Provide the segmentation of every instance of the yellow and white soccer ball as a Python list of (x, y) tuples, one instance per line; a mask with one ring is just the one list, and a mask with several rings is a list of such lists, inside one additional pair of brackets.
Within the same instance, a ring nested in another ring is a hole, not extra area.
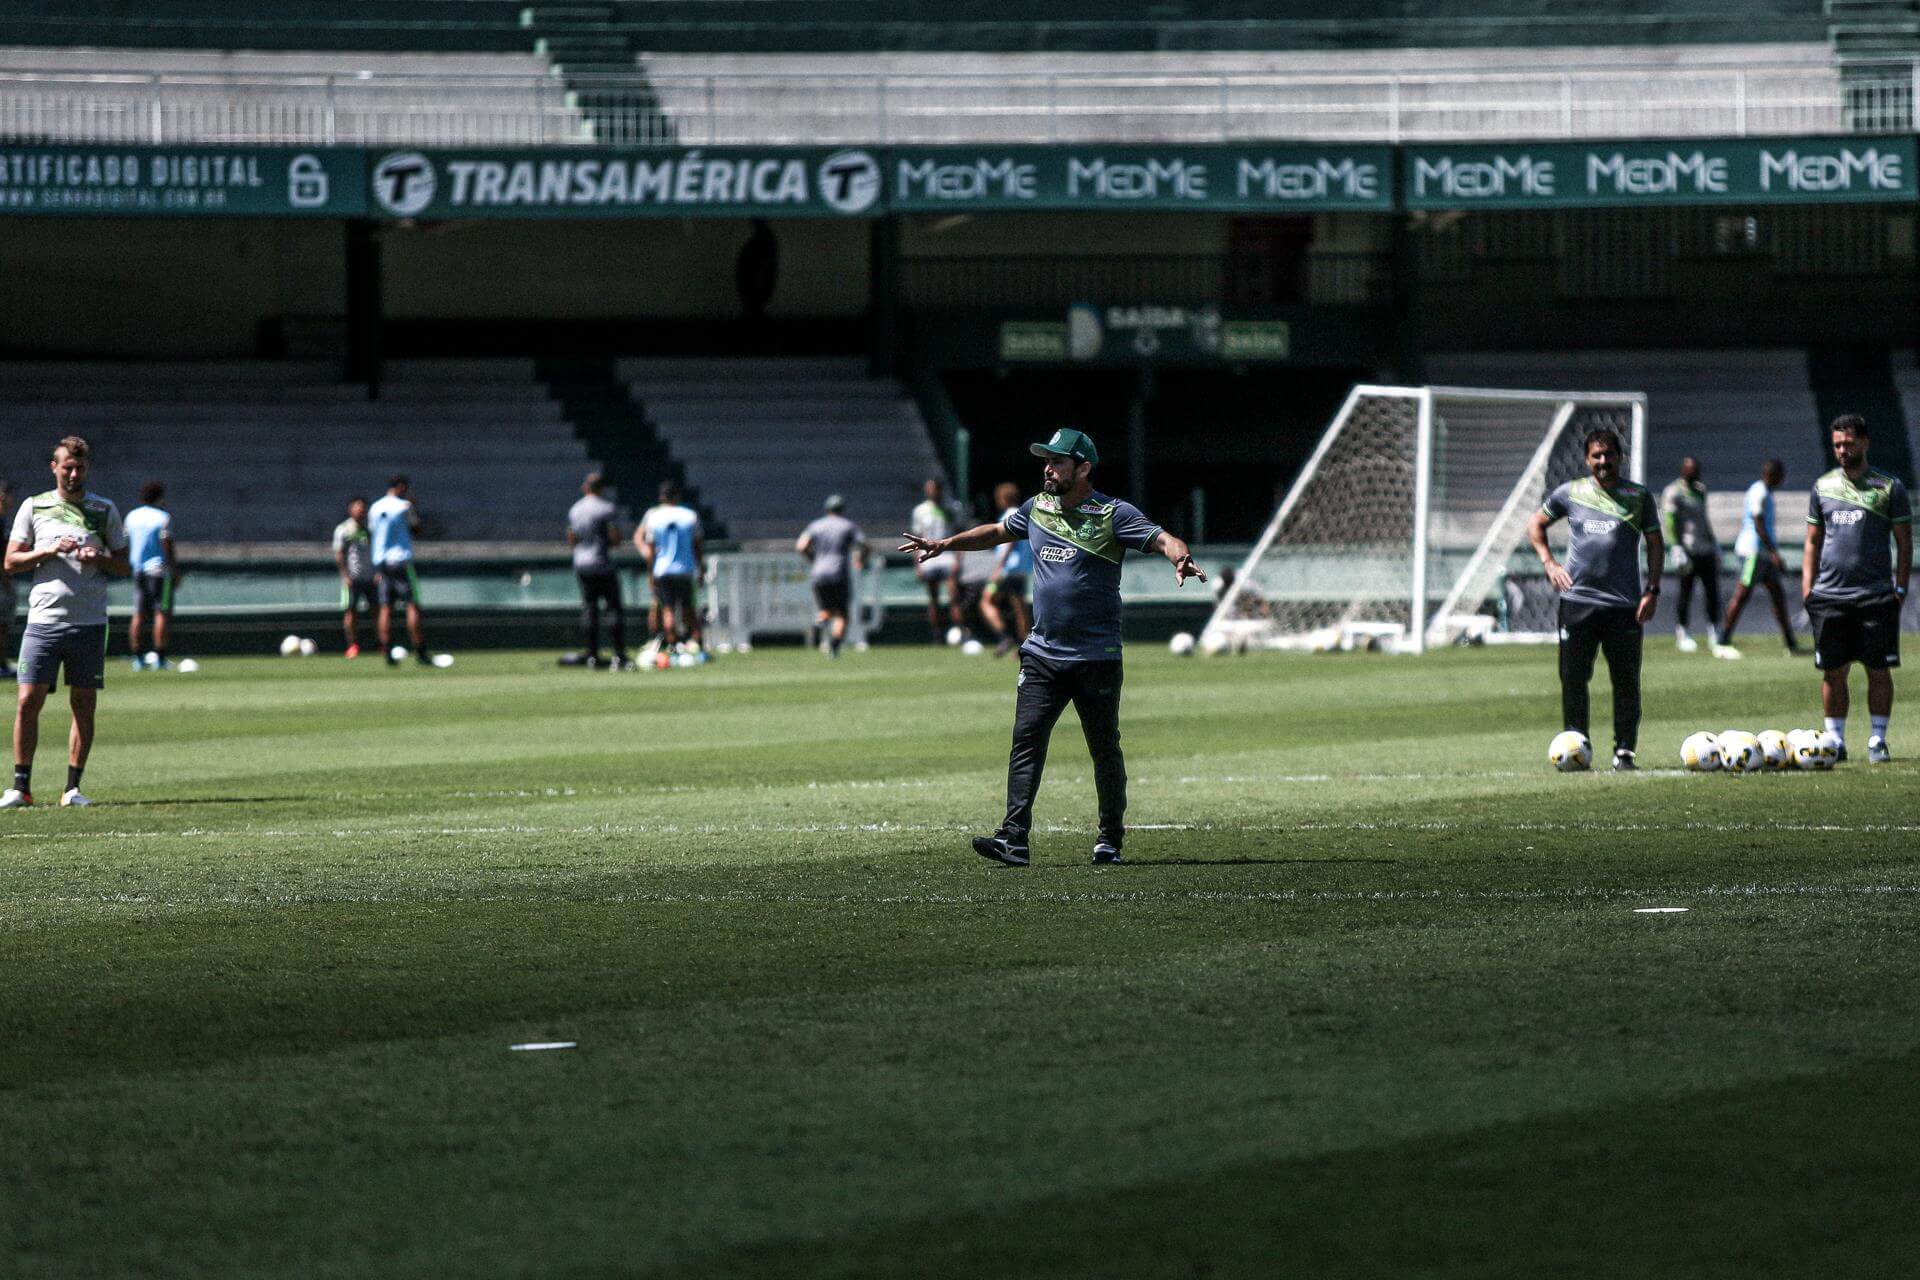
[(1765, 755), (1755, 734), (1738, 730), (1728, 730), (1718, 735), (1722, 768), (1729, 772), (1742, 774), (1760, 772), (1765, 766)]
[(1822, 730), (1817, 733), (1816, 744), (1824, 763), (1823, 768), (1832, 769), (1838, 762), (1841, 749), (1841, 742), (1838, 736), (1830, 731)]
[(1555, 769), (1561, 772), (1587, 771), (1592, 761), (1592, 744), (1586, 735), (1574, 730), (1566, 730), (1554, 737), (1549, 746), (1548, 759)]
[(301, 639), (298, 635), (289, 634), (283, 638), (278, 649), (282, 657), (292, 657), (299, 654), (301, 645)]
[(1769, 770), (1781, 770), (1787, 768), (1790, 762), (1789, 751), (1786, 734), (1778, 730), (1762, 730), (1756, 737), (1765, 760), (1765, 767)]
[(1190, 633), (1182, 631), (1175, 634), (1171, 639), (1169, 643), (1170, 652), (1176, 656), (1190, 656), (1194, 653), (1196, 645), (1195, 637)]
[(1820, 730), (1805, 729), (1792, 731), (1788, 736), (1793, 764), (1800, 769), (1817, 771), (1831, 769), (1837, 761), (1838, 744), (1832, 735)]
[(1680, 751), (1682, 764), (1690, 771), (1709, 772), (1720, 770), (1722, 762), (1718, 737), (1710, 732), (1702, 731), (1691, 734), (1683, 740)]

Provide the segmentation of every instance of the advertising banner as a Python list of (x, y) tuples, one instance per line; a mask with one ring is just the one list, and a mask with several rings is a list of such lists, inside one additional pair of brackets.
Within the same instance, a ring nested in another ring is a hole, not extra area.
[(1912, 200), (1917, 194), (1914, 137), (1798, 138), (1408, 147), (1403, 156), (1402, 192), (1408, 209), (1588, 207), (1883, 201)]
[(0, 142), (0, 214), (57, 216), (74, 215), (322, 216), (356, 216), (365, 212), (364, 152), (352, 149), (298, 148), (17, 146)]

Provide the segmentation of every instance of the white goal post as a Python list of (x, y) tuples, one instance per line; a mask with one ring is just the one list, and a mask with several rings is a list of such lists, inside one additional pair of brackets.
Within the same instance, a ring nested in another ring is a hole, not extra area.
[(1581, 442), (1594, 428), (1612, 428), (1627, 446), (1627, 475), (1643, 484), (1647, 400), (1638, 392), (1575, 392), (1355, 385), (1216, 608), (1201, 638), (1203, 648), (1349, 648), (1359, 644), (1410, 652), (1461, 641), (1541, 641), (1554, 637), (1554, 593), (1526, 545), (1526, 525), (1552, 487), (1587, 474)]

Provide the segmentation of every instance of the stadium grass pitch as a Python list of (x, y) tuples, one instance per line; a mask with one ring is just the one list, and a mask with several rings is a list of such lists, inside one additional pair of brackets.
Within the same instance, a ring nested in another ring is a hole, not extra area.
[[(626, 676), (554, 669), (545, 655), (468, 655), (448, 673), (330, 660), (213, 660), (196, 676), (113, 674), (87, 785), (100, 807), (0, 814), (0, 1269), (10, 1276), (727, 1275), (1904, 1275), (1920, 1255), (1920, 768), (1852, 763), (1829, 775), (1689, 776), (1668, 768), (1686, 731), (1815, 723), (1816, 673), (1781, 656), (1718, 664), (1651, 645), (1641, 776), (1554, 775), (1543, 758), (1558, 712), (1551, 649), (1180, 661), (1145, 646), (1130, 655), (1123, 725), (1136, 826), (1123, 868), (1090, 867), (1091, 773), (1071, 714), (1057, 730), (1030, 871), (994, 867), (966, 847), (999, 816), (1014, 668), (945, 651), (877, 651), (830, 665), (811, 653), (761, 651), (690, 671)], [(65, 719), (49, 706), (39, 771), (53, 789)], [(1920, 749), (1911, 692), (1892, 743)], [(527, 1041), (577, 1041), (571, 1051), (509, 1052)]]

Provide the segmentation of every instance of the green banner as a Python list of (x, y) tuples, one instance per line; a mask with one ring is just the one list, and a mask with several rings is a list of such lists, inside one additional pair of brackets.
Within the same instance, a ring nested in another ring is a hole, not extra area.
[(353, 216), (365, 212), (364, 152), (349, 149), (299, 148), (16, 146), (0, 143), (0, 213), (36, 215)]
[(1158, 147), (1027, 146), (894, 148), (886, 152), (888, 204), (897, 212), (1013, 210), (1193, 210), (1233, 212), (1357, 210), (1388, 211), (1393, 207), (1393, 150), (1383, 146), (1174, 146)]
[(1406, 209), (1448, 209), (1483, 207), (1606, 207), (1886, 201), (1913, 200), (1917, 194), (1914, 137), (1876, 137), (1650, 141), (1410, 147), (1404, 152), (1401, 185)]
[(695, 215), (810, 216), (870, 216), (885, 212), (879, 154), (857, 148), (716, 148), (617, 150), (575, 148), (532, 150), (391, 151), (373, 155), (368, 172), (370, 208), (396, 218), (691, 216)]
[(999, 325), (997, 354), (1003, 363), (1082, 364), (1103, 365), (1249, 363), (1284, 362), (1292, 357), (1292, 324), (1284, 319), (1227, 318), (1214, 306), (1140, 305), (1099, 305), (1084, 303), (1071, 306), (1063, 320), (1006, 320)]

